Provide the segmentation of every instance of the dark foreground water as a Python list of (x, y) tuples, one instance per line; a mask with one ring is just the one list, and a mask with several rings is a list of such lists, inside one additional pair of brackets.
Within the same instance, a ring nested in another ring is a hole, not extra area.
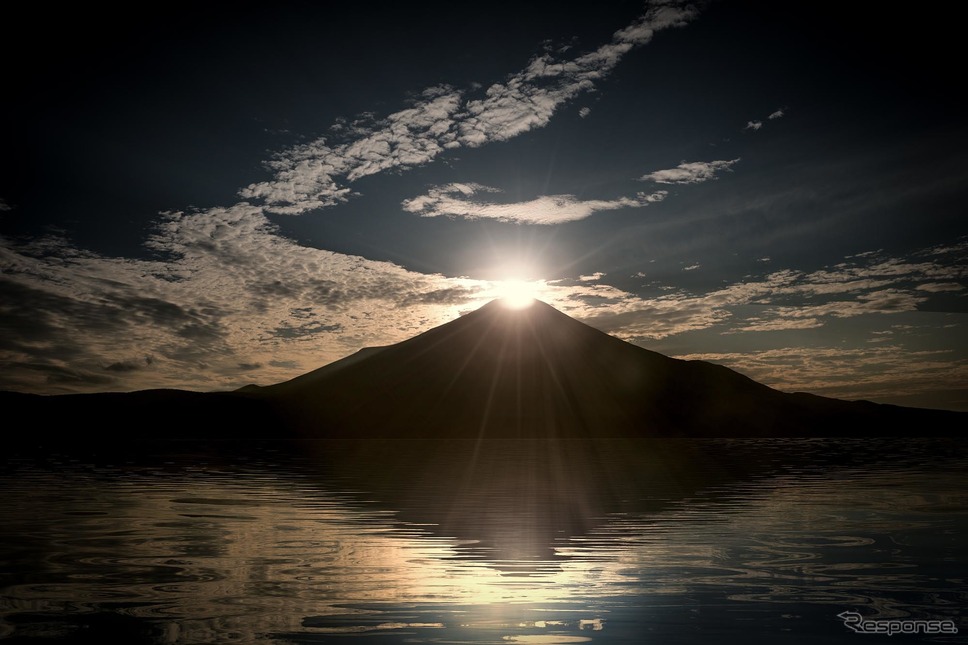
[[(403, 642), (464, 643), (750, 643), (967, 642), (968, 630), (968, 507), (966, 442), (925, 440), (883, 441), (667, 441), (607, 445), (514, 443), (489, 446), (467, 444), (303, 445), (296, 451), (265, 445), (156, 448), (153, 455), (52, 454), (0, 458), (0, 638), (14, 642), (237, 643)], [(837, 615), (848, 610), (868, 620), (906, 621), (916, 635), (857, 634)]]

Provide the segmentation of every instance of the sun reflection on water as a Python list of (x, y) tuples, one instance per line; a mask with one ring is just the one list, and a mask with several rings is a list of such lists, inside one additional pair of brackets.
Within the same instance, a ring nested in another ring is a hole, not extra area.
[[(530, 613), (578, 600), (589, 592), (588, 581), (603, 574), (590, 572), (591, 563), (571, 562), (546, 566), (530, 560), (494, 562), (466, 557), (474, 544), (396, 521), (393, 513), (357, 506), (342, 496), (317, 489), (310, 494), (264, 481), (251, 488), (211, 481), (185, 482), (183, 489), (120, 483), (108, 491), (96, 482), (71, 487), (71, 500), (84, 501), (85, 515), (63, 515), (43, 536), (49, 548), (60, 553), (47, 580), (10, 587), (0, 606), (0, 616), (24, 610), (59, 613), (72, 608), (93, 612), (98, 605), (122, 599), (131, 606), (123, 611), (132, 617), (176, 620), (165, 629), (166, 642), (215, 642), (229, 638), (256, 639), (267, 633), (319, 633), (340, 634), (449, 629), (500, 631), (519, 642), (578, 642), (568, 637), (527, 632), (582, 628), (578, 621), (597, 620), (594, 616), (571, 620), (520, 620), (521, 607)], [(437, 606), (440, 620), (394, 620), (392, 608), (416, 605)]]
[[(965, 567), (933, 571), (931, 561), (967, 562), (968, 497), (947, 472), (871, 476), (851, 472), (845, 480), (792, 473), (705, 492), (658, 512), (608, 510), (582, 533), (547, 532), (529, 524), (537, 509), (496, 521), (493, 513), (480, 515), (479, 535), (517, 524), (521, 528), (498, 544), (475, 540), (381, 504), (363, 494), (278, 475), (229, 472), (113, 478), (27, 473), (2, 481), (0, 548), (31, 574), (17, 579), (12, 568), (0, 578), (0, 634), (17, 636), (28, 616), (71, 617), (77, 624), (108, 611), (120, 619), (150, 621), (161, 642), (312, 642), (313, 638), (367, 635), (421, 641), (552, 643), (622, 640), (648, 622), (643, 611), (670, 624), (689, 619), (689, 605), (702, 598), (709, 612), (726, 602), (742, 616), (744, 604), (760, 619), (764, 605), (780, 608), (795, 602), (800, 616), (814, 606), (824, 615), (859, 605), (890, 615), (911, 611), (920, 602), (938, 617), (944, 606), (958, 608), (968, 601), (959, 582)], [(31, 626), (35, 633), (63, 628), (51, 620)], [(535, 557), (534, 543), (546, 540), (547, 556)], [(472, 502), (464, 512), (474, 517), (480, 506)], [(890, 560), (877, 548), (890, 542)]]

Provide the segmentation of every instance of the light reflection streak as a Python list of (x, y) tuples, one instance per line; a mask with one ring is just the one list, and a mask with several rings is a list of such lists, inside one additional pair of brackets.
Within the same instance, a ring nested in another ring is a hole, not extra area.
[[(504, 562), (503, 570), (486, 561), (464, 559), (460, 550), (467, 542), (429, 534), (426, 528), (395, 523), (391, 512), (354, 507), (341, 497), (320, 491), (285, 490), (264, 481), (252, 489), (224, 483), (189, 482), (175, 495), (166, 487), (117, 484), (107, 491), (95, 481), (86, 486), (71, 486), (69, 501), (91, 510), (101, 508), (105, 513), (84, 515), (65, 514), (35, 533), (57, 556), (46, 560), (48, 582), (23, 584), (5, 590), (0, 603), (0, 615), (27, 611), (42, 613), (92, 613), (105, 603), (124, 602), (123, 614), (143, 618), (177, 620), (177, 625), (164, 630), (169, 643), (219, 640), (282, 632), (348, 633), (444, 627), (439, 622), (387, 621), (339, 626), (305, 626), (307, 616), (322, 621), (328, 616), (383, 616), (372, 606), (429, 603), (450, 606), (552, 605), (575, 600), (588, 589), (579, 581), (585, 574), (580, 566), (539, 568), (526, 577), (507, 576), (508, 569), (532, 567), (533, 561)], [(117, 532), (119, 526), (138, 528)]]

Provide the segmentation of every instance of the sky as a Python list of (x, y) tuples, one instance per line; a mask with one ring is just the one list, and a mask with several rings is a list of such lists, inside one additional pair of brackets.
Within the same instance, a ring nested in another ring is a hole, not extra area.
[(367, 3), (337, 8), (333, 3), (291, 2), (213, 6), (149, 4), (144, 14), (120, 16), (85, 6), (27, 14), (17, 29), (36, 51), (6, 39), (0, 183), (0, 389), (53, 394), (167, 387), (215, 391), (283, 381), (367, 347), (396, 343), (481, 306), (516, 285), (591, 326), (671, 357), (716, 361), (780, 390), (968, 411), (968, 124), (952, 70), (961, 60), (956, 20), (942, 10), (898, 13), (834, 2), (665, 1), (562, 4)]

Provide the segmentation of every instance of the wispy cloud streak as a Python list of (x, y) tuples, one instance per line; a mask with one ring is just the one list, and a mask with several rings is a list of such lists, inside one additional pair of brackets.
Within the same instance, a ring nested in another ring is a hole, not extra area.
[(486, 201), (482, 197), (501, 194), (499, 189), (474, 183), (453, 183), (429, 189), (428, 194), (405, 201), (401, 204), (404, 210), (426, 217), (438, 217), (443, 216), (470, 219), (489, 219), (518, 224), (545, 225), (560, 224), (584, 219), (597, 212), (627, 208), (640, 208), (663, 200), (667, 194), (665, 190), (648, 193), (640, 192), (634, 197), (622, 197), (610, 200), (581, 200), (570, 194), (543, 196), (523, 202), (505, 203)]
[[(908, 258), (885, 257), (879, 254), (856, 256), (852, 261), (810, 272), (785, 269), (742, 281), (709, 292), (697, 294), (675, 289), (655, 298), (616, 298), (606, 301), (601, 306), (584, 308), (582, 314), (597, 326), (627, 339), (659, 339), (681, 333), (720, 326), (723, 333), (749, 333), (822, 327), (831, 320), (870, 314), (888, 314), (915, 311), (935, 293), (960, 289), (968, 278), (968, 266), (963, 247), (953, 246), (940, 253), (933, 249), (921, 251)], [(739, 313), (747, 305), (756, 305), (759, 313), (752, 315)], [(945, 285), (944, 289), (936, 289), (938, 284)]]
[(429, 87), (409, 108), (391, 114), (368, 128), (353, 128), (353, 139), (338, 143), (322, 138), (277, 153), (267, 165), (273, 174), (271, 179), (249, 185), (239, 192), (243, 198), (262, 205), (270, 212), (295, 215), (345, 202), (352, 193), (348, 185), (363, 177), (392, 169), (401, 170), (429, 163), (446, 150), (463, 147), (472, 148), (507, 140), (548, 124), (559, 107), (579, 95), (594, 89), (596, 83), (608, 75), (628, 52), (651, 41), (656, 32), (685, 25), (700, 13), (695, 5), (671, 0), (651, 3), (645, 13), (631, 24), (615, 33), (610, 41), (593, 51), (571, 58), (557, 58), (550, 54), (543, 54), (532, 59), (526, 68), (487, 88), (481, 97), (449, 86)]
[(642, 176), (639, 180), (646, 181), (651, 181), (662, 184), (695, 184), (717, 179), (717, 174), (726, 171), (731, 171), (733, 166), (740, 161), (740, 157), (732, 160), (720, 160), (705, 162), (683, 162), (674, 168), (655, 171)]

